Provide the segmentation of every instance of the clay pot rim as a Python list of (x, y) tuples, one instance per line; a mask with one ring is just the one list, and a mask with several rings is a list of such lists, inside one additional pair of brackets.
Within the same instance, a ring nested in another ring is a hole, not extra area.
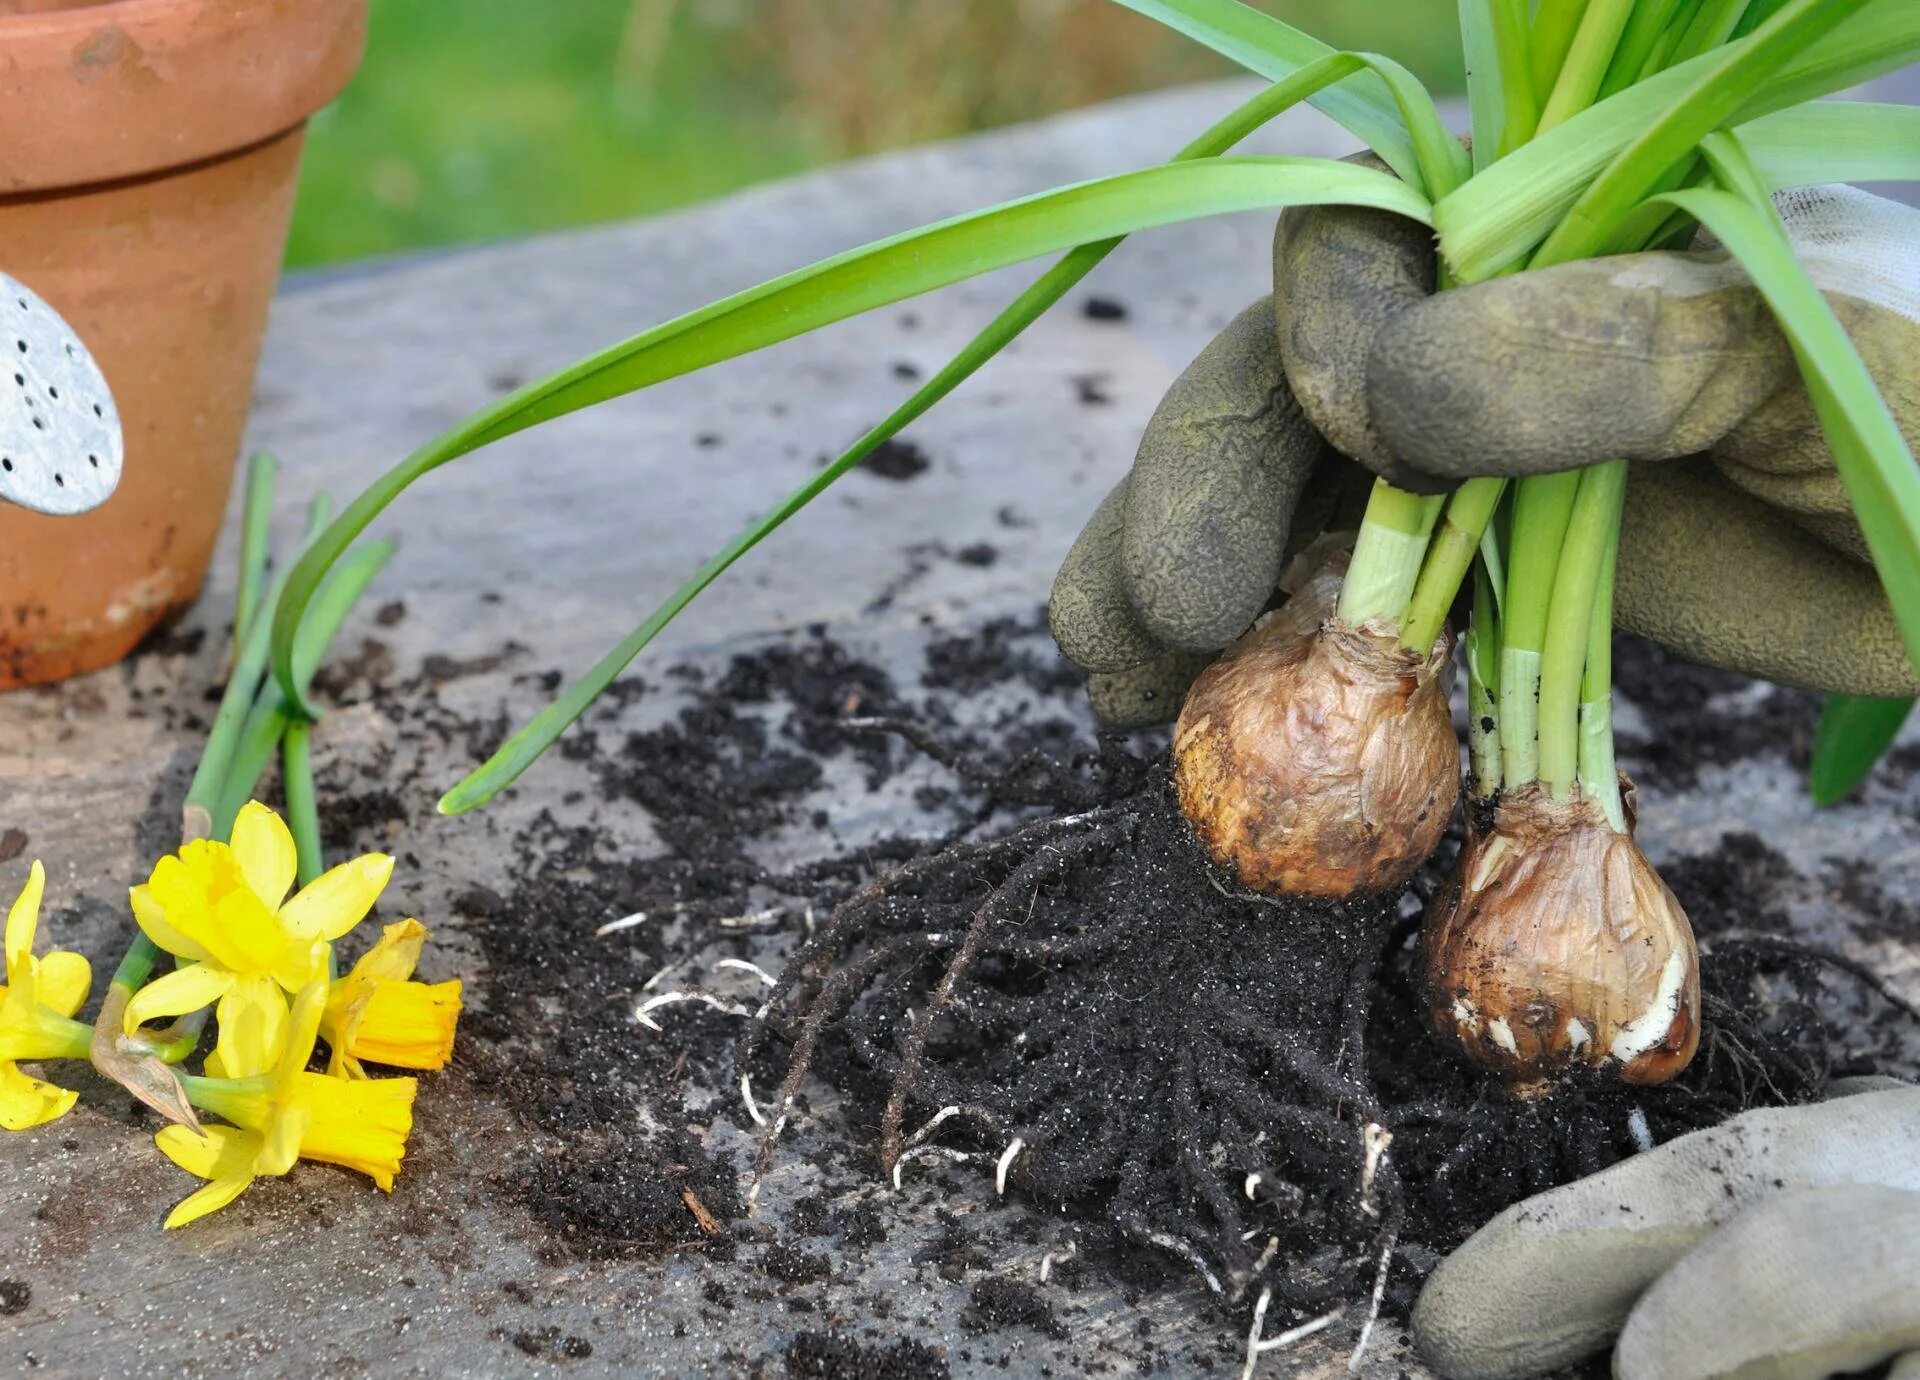
[(13, 132), (0, 145), (0, 194), (50, 191), (149, 175), (250, 147), (295, 128), (337, 95), (356, 69), (364, 48), (367, 0), (85, 0), (66, 8), (0, 15), (0, 126)]

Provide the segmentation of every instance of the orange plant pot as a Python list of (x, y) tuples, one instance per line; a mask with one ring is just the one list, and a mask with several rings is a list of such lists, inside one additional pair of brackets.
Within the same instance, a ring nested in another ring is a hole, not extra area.
[(111, 663), (198, 593), (221, 524), (288, 228), (306, 119), (337, 95), (358, 65), (365, 43), (366, 0), (0, 0), (0, 266), (59, 310), (92, 350), (113, 391), (126, 436), (120, 488), (102, 507), (79, 517), (51, 518), (0, 505), (0, 689), (57, 680)]

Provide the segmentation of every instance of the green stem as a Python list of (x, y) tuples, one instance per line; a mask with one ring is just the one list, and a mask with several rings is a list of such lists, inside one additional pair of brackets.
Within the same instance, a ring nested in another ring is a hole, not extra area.
[[(255, 617), (245, 625), (236, 624), (236, 645), (232, 668), (185, 802), (185, 810), (213, 821), (221, 806), (236, 747), (251, 705), (264, 677), (274, 610), (292, 568), (291, 562), (275, 576)], [(315, 498), (311, 506), (304, 545), (311, 542), (325, 527), (331, 505), (324, 495)], [(248, 503), (256, 501), (255, 485), (249, 484)], [(224, 837), (225, 830), (212, 830), (213, 836)], [(251, 524), (254, 515), (249, 511), (247, 521)]]
[(1380, 617), (1398, 626), (1418, 579), (1431, 534), (1444, 502), (1443, 496), (1415, 495), (1376, 479), (1340, 595), (1338, 617), (1355, 626)]
[(270, 454), (259, 452), (251, 457), (248, 465), (242, 523), (240, 566), (233, 625), (235, 642), (242, 640), (244, 631), (250, 628), (261, 605), (265, 587), (273, 499), (278, 466)]
[(1626, 826), (1615, 759), (1612, 720), (1612, 659), (1613, 597), (1620, 537), (1620, 520), (1617, 512), (1605, 549), (1590, 623), (1589, 640), (1581, 692), (1580, 727), (1581, 744), (1579, 773), (1582, 795), (1597, 799), (1615, 831), (1625, 832)]
[(1608, 550), (1617, 532), (1627, 464), (1616, 459), (1581, 471), (1578, 489), (1558, 559), (1542, 661), (1538, 711), (1539, 777), (1556, 799), (1571, 796), (1578, 778), (1581, 694), (1600, 579)]
[(1498, 713), (1500, 626), (1494, 583), (1484, 561), (1476, 561), (1473, 568), (1474, 593), (1465, 648), (1468, 684), (1468, 735), (1472, 790), (1478, 799), (1491, 799), (1500, 789), (1502, 768)]
[(1543, 105), (1550, 98), (1586, 8), (1587, 0), (1541, 0), (1531, 26), (1531, 64), (1533, 89), (1537, 101)]
[(1439, 635), (1504, 492), (1505, 478), (1474, 478), (1463, 483), (1447, 500), (1441, 524), (1429, 547), (1406, 612), (1402, 645), (1424, 655)]
[(1685, 0), (1642, 0), (1635, 8), (1619, 41), (1598, 94), (1603, 99), (1619, 92), (1639, 80), (1648, 61), (1661, 39), (1680, 11)]
[(288, 724), (282, 744), (282, 773), (289, 826), (296, 844), (298, 886), (305, 887), (324, 872), (324, 859), (318, 819), (310, 752), (310, 723), (302, 717)]
[(1510, 789), (1534, 781), (1538, 775), (1538, 690), (1558, 555), (1580, 484), (1579, 471), (1524, 478), (1516, 482), (1511, 537), (1507, 558), (1507, 588), (1503, 612), (1499, 699), (1503, 784)]
[(1551, 93), (1543, 105), (1536, 132), (1544, 133), (1589, 107), (1600, 90), (1635, 6), (1635, 0), (1591, 0), (1585, 11)]

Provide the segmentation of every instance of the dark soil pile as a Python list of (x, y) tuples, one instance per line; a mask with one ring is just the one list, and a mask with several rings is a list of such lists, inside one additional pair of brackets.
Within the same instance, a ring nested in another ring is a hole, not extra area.
[[(1883, 1067), (1896, 1046), (1888, 1007), (1821, 958), (1778, 943), (1792, 896), (1817, 885), (1749, 837), (1668, 870), (1706, 942), (1707, 1037), (1693, 1068), (1675, 1085), (1647, 1092), (1574, 1085), (1544, 1104), (1512, 1104), (1428, 1039), (1410, 983), (1418, 905), (1409, 899), (1320, 909), (1231, 895), (1197, 855), (1170, 801), (1159, 740), (1096, 741), (1036, 617), (931, 641), (919, 690), (910, 691), (815, 630), (715, 669), (668, 672), (688, 702), (675, 718), (638, 732), (615, 728), (623, 708), (660, 687), (626, 680), (562, 749), (591, 767), (604, 808), (647, 812), (662, 848), (637, 857), (605, 830), (544, 815), (501, 847), (540, 863), (505, 894), (470, 886), (455, 900), (490, 974), (464, 1028), (460, 1065), (524, 1118), (541, 1152), (499, 1181), (550, 1232), (556, 1254), (608, 1258), (697, 1251), (755, 1271), (777, 1296), (817, 1286), (815, 1263), (884, 1241), (890, 1208), (867, 1199), (896, 1162), (907, 1176), (958, 1156), (1035, 1207), (1075, 1223), (1076, 1270), (1110, 1271), (1136, 1292), (1203, 1274), (1229, 1299), (1272, 1288), (1270, 1327), (1369, 1291), (1385, 1246), (1394, 1245), (1386, 1308), (1404, 1310), (1430, 1262), (1504, 1205), (1629, 1154), (1632, 1111), (1662, 1140), (1750, 1105), (1815, 1097), (1828, 1077)], [(778, 1240), (746, 1210), (755, 1165), (716, 1150), (699, 1128), (746, 1123), (738, 1075), (749, 1073), (768, 1116), (808, 1114), (806, 1066), (845, 1094), (834, 1134), (853, 1150), (785, 1220), (808, 1245)], [(905, 772), (946, 833), (865, 841), (791, 871), (765, 865), (767, 844), (833, 831), (831, 779), (879, 791)], [(713, 985), (721, 1009), (677, 1007), (669, 1040), (633, 1018), (648, 994), (709, 986), (689, 954), (751, 956), (784, 934), (800, 946), (763, 1023), (740, 1020), (765, 992)], [(465, 725), (437, 704), (436, 685), (461, 673), (442, 665), (400, 681), (370, 643), (333, 687), (481, 751), (500, 727)], [(804, 1332), (783, 1359), (792, 1374), (928, 1374), (938, 1359), (827, 1329)], [(432, 787), (375, 763), (364, 781), (328, 783), (335, 835), (376, 842), (402, 800)], [(1049, 1333), (1057, 1324), (1043, 1295), (978, 1279), (968, 1325)], [(1690, 722), (1696, 760), (1734, 760), (1757, 745), (1713, 743), (1710, 723)], [(940, 1269), (965, 1278), (971, 1247), (959, 1239)], [(984, 723), (967, 711), (991, 691), (1004, 707)], [(632, 912), (648, 920), (595, 936), (605, 920)]]

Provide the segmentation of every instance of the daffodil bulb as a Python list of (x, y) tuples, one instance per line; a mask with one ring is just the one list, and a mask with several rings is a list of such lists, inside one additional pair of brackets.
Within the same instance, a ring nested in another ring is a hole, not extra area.
[(1606, 1071), (1633, 1085), (1663, 1083), (1684, 1069), (1698, 1045), (1700, 1000), (1697, 950), (1687, 916), (1628, 831), (1615, 831), (1595, 802), (1577, 796), (1556, 801), (1536, 783), (1503, 795), (1489, 829), (1471, 829), (1453, 879), (1431, 909), (1423, 934), (1425, 998), (1433, 1027), (1476, 1063), (1504, 1076), (1521, 1096), (1543, 1093), (1559, 1078), (1582, 1067)]
[(1180, 804), (1210, 856), (1252, 890), (1329, 899), (1401, 888), (1437, 845), (1460, 795), (1460, 750), (1447, 702), (1451, 673), (1450, 638), (1444, 633), (1424, 655), (1400, 648), (1396, 629), (1370, 622), (1357, 627), (1334, 616), (1345, 565), (1337, 558), (1303, 581), (1286, 604), (1267, 617), (1202, 674), (1189, 692), (1175, 730), (1174, 775)]

